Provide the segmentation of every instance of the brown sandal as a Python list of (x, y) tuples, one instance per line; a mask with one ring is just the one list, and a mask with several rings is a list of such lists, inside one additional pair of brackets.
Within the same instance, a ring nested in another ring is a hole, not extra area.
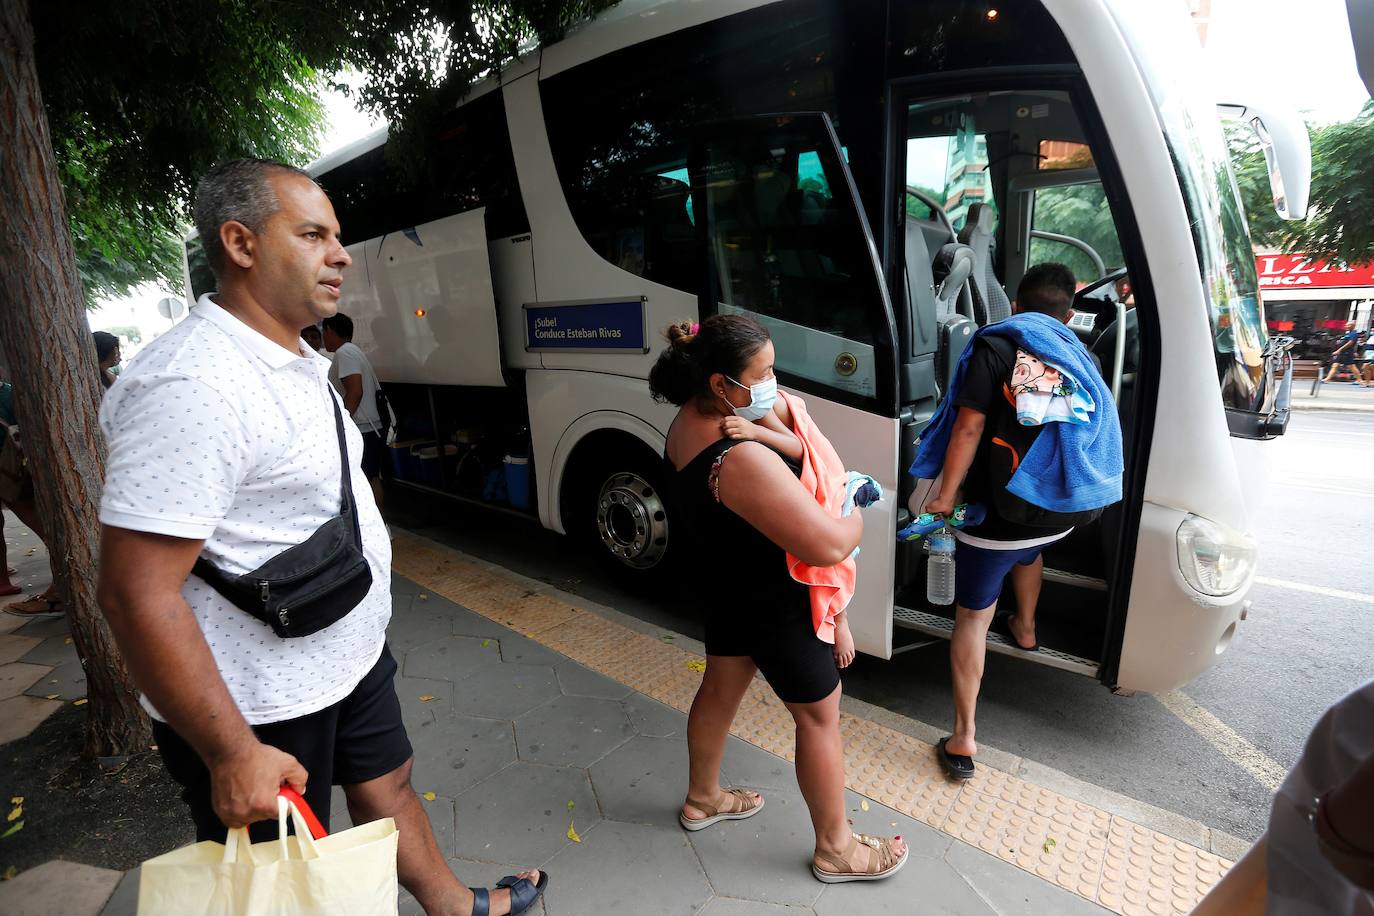
[(679, 811), (679, 820), (683, 828), (689, 831), (698, 831), (721, 821), (730, 820), (741, 820), (754, 816), (764, 805), (764, 800), (761, 795), (756, 802), (749, 795), (747, 790), (736, 788), (728, 788), (723, 791), (730, 802), (730, 810), (722, 810), (711, 804), (688, 798), (685, 803), (705, 813), (706, 817), (694, 820), (686, 817), (685, 813)]
[(24, 617), (33, 617), (60, 614), (64, 613), (63, 601), (59, 598), (49, 598), (42, 595), (37, 595), (22, 601), (10, 603), (4, 607), (5, 612)]
[[(906, 862), (910, 853), (909, 846), (899, 859), (893, 850), (891, 838), (881, 838), (854, 832), (850, 845), (842, 857), (836, 857), (819, 851), (816, 855), (834, 867), (836, 871), (822, 870), (813, 861), (812, 868), (814, 876), (823, 883), (832, 884), (856, 881), (873, 881), (885, 879), (898, 871)], [(868, 870), (863, 872), (856, 871), (851, 863), (861, 842), (875, 850), (877, 855), (870, 859)]]

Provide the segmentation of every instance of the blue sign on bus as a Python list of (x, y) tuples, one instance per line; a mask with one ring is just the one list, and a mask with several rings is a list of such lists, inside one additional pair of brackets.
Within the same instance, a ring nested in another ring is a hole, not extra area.
[(568, 350), (648, 353), (646, 342), (644, 298), (637, 298), (620, 300), (590, 300), (573, 302), (526, 304), (526, 351), (545, 351)]

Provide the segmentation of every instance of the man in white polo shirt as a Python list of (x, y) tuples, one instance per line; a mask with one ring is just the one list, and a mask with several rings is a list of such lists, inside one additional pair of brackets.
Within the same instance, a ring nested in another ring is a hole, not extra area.
[(356, 823), (393, 816), (399, 828), (398, 876), (428, 913), (501, 914), (528, 907), (548, 879), (527, 871), (509, 889), (470, 891), (451, 873), (410, 783), (412, 757), (393, 683), (396, 667), (384, 641), (391, 610), (389, 540), (369, 488), (349, 474), (364, 559), (371, 573), (371, 588), (343, 617), (309, 635), (285, 637), (223, 596), (191, 570), (199, 558), (231, 576), (253, 571), (341, 514), (342, 430), (351, 467), (358, 467), (363, 445), (357, 427), (343, 421), (327, 376), (329, 362), (305, 346), (298, 329), (335, 313), (344, 269), (350, 264), (329, 198), (306, 173), (274, 162), (237, 159), (210, 170), (196, 190), (196, 226), (218, 281), (219, 292), (202, 297), (189, 318), (145, 349), (104, 398), (100, 420), (109, 442), (99, 589), (100, 604), (143, 695), (168, 772), (181, 784), (200, 839), (224, 839), (227, 827), (254, 824), (268, 839), (275, 831), (276, 794), (285, 783), (302, 792), (327, 826), (332, 783), (342, 785)]
[(352, 321), (345, 313), (339, 312), (323, 320), (322, 339), (325, 349), (334, 356), (328, 377), (342, 395), (345, 406), (363, 435), (362, 469), (371, 486), (379, 509), (383, 503), (380, 470), (386, 446), (386, 428), (378, 408), (377, 397), (379, 382), (370, 362), (362, 350), (352, 342), (354, 330)]

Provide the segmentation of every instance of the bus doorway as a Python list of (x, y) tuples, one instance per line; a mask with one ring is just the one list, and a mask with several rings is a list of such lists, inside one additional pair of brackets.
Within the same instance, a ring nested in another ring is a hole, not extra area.
[[(954, 93), (919, 89), (894, 98), (894, 134), (902, 145), (893, 158), (902, 190), (896, 237), (902, 239), (902, 287), (896, 298), (909, 360), (928, 359), (933, 368), (933, 391), (908, 390), (909, 435), (903, 437), (912, 452), (928, 413), (917, 409), (925, 396), (938, 403), (949, 395), (956, 369), (976, 330), (1012, 315), (1018, 281), (1033, 265), (1061, 262), (1073, 272), (1079, 290), (1069, 327), (1100, 362), (1106, 382), (1117, 394), (1117, 404), (1103, 405), (1121, 415), (1124, 439), (1135, 438), (1141, 362), (1139, 324), (1150, 305), (1132, 295), (1120, 228), (1129, 219), (1123, 196), (1109, 193), (1110, 151), (1093, 142), (1068, 81), (1020, 85), (1010, 79), (999, 85), (979, 81), (977, 91)], [(1026, 654), (995, 633), (989, 635), (990, 649), (1096, 677), (1120, 646), (1111, 646), (1112, 618), (1124, 606), (1130, 583), (1119, 570), (1121, 535), (1138, 492), (1046, 550), (1044, 584), (1036, 614), (1040, 652)], [(902, 544), (895, 590), (894, 624), (928, 636), (947, 637), (953, 630), (954, 607), (927, 603), (923, 544)], [(907, 477), (900, 496), (908, 514), (923, 511), (924, 487)], [(999, 612), (1009, 612), (1015, 605), (1009, 585), (998, 602)]]

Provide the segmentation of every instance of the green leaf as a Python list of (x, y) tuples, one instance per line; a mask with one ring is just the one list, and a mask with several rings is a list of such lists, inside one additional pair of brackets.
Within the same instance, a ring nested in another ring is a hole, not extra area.
[(19, 820), (14, 823), (2, 834), (0, 834), (0, 840), (6, 839), (23, 829), (25, 822), (24, 820)]

